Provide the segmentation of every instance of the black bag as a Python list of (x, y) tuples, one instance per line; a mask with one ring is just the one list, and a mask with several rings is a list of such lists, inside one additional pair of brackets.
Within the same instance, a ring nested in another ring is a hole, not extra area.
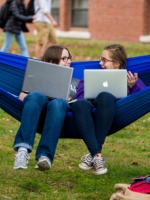
[(9, 16), (9, 6), (11, 1), (9, 0), (8, 0), (1, 6), (0, 11), (0, 28), (4, 29), (2, 28), (4, 28)]
[(34, 7), (34, 0), (30, 0), (27, 6), (26, 14), (30, 16), (33, 16), (35, 14)]

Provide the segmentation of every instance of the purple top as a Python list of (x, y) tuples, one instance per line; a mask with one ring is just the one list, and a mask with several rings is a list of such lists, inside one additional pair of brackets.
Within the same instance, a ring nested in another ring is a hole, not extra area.
[[(132, 94), (146, 87), (142, 80), (138, 78), (138, 79), (134, 86), (131, 88), (128, 87), (128, 90), (129, 94)], [(78, 87), (77, 94), (76, 95), (76, 99), (83, 99), (84, 97), (84, 80), (83, 79), (79, 82)]]

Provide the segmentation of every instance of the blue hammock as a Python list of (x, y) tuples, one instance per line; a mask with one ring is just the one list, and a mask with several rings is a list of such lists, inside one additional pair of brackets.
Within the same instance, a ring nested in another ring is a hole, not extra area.
[[(115, 118), (113, 122), (112, 126), (108, 134), (109, 135), (114, 133), (120, 130), (126, 126), (130, 124), (144, 115), (150, 112), (150, 54), (145, 56), (139, 56), (131, 58), (128, 58), (127, 65), (127, 69), (133, 72), (138, 72), (139, 76), (147, 86), (146, 88), (140, 91), (122, 99), (117, 101), (116, 105), (116, 109)], [(23, 102), (17, 97), (21, 91), (22, 84), (25, 70), (27, 61), (28, 58), (12, 54), (0, 52), (0, 108), (6, 112), (19, 121), (21, 121), (21, 117), (23, 106)], [(61, 135), (61, 138), (80, 138), (80, 136), (76, 130), (73, 118), (72, 112), (68, 112), (65, 121)], [(82, 61), (80, 62), (73, 62), (72, 66), (74, 69), (73, 77), (80, 79), (83, 78), (83, 73), (84, 69), (99, 69), (99, 61)], [(43, 126), (42, 122), (41, 122), (37, 131), (40, 133)], [(95, 109), (93, 109), (93, 116), (95, 113)]]

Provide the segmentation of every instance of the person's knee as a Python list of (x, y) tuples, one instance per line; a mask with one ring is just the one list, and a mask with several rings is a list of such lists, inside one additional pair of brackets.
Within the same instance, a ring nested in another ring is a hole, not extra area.
[(49, 101), (48, 105), (47, 103), (47, 108), (48, 110), (52, 108), (56, 110), (57, 111), (61, 110), (68, 111), (69, 109), (69, 105), (67, 101), (63, 99), (58, 99), (60, 98)]
[(111, 93), (107, 92), (102, 92), (96, 97), (99, 98), (114, 98), (114, 97)]
[(84, 100), (79, 100), (73, 103), (71, 108), (73, 112), (76, 111), (81, 111), (82, 113), (82, 110), (86, 110), (90, 109), (91, 111), (92, 107), (92, 106), (88, 101)]
[(102, 92), (96, 97), (95, 102), (97, 104), (107, 104), (107, 105), (111, 103), (115, 103), (116, 101), (116, 97), (110, 93), (106, 92)]
[(28, 95), (27, 96), (24, 100), (24, 102), (31, 101), (37, 103), (41, 105), (45, 105), (48, 101), (48, 98), (44, 95), (41, 93), (37, 92), (33, 92)]

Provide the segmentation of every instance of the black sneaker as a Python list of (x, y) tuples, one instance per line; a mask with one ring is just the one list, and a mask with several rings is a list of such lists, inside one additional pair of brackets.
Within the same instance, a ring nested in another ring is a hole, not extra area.
[(79, 164), (79, 168), (84, 170), (88, 170), (93, 169), (93, 162), (92, 161), (93, 159), (90, 153), (88, 154), (87, 154), (81, 158), (82, 162)]
[(97, 155), (95, 156), (94, 156), (93, 160), (93, 164), (94, 174), (99, 175), (107, 173), (107, 169), (105, 165), (105, 162), (103, 157), (98, 157)]

